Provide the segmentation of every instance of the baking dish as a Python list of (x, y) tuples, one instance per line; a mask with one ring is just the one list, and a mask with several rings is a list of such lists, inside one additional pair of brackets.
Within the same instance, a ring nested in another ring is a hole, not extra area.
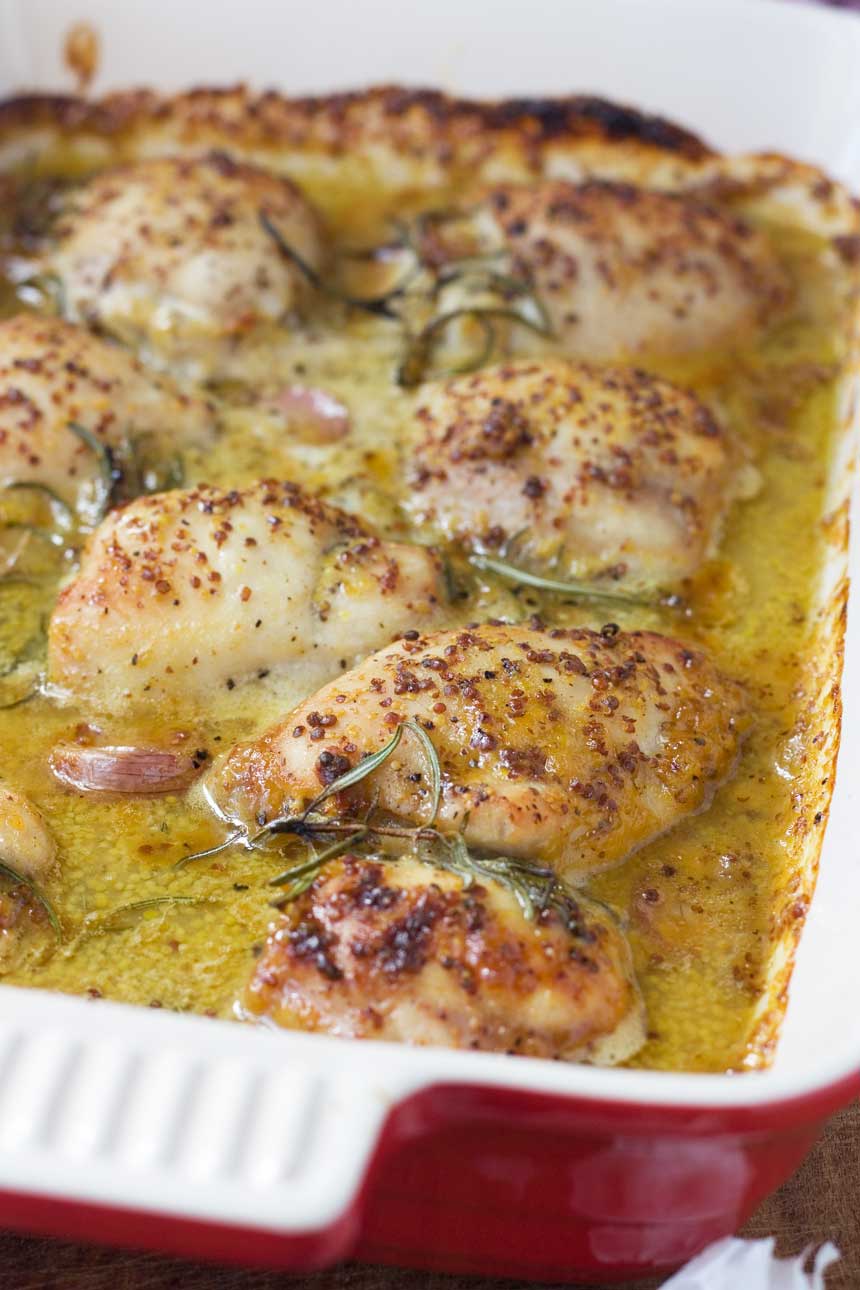
[[(0, 998), (0, 1220), (10, 1226), (298, 1269), (348, 1257), (549, 1280), (610, 1279), (670, 1267), (732, 1229), (801, 1161), (825, 1115), (860, 1089), (860, 1024), (854, 1003), (853, 919), (860, 891), (852, 847), (853, 783), (860, 752), (856, 720), (860, 642), (849, 623), (840, 769), (815, 900), (805, 931), (783, 1035), (772, 1070), (740, 1077), (608, 1071), (461, 1053), (359, 1045), (298, 1034), (273, 1035), (199, 1019), (3, 988)], [(606, 0), (600, 5), (469, 6), (423, 5), (394, 28), (382, 3), (298, 16), (274, 4), (169, 7), (163, 3), (122, 11), (108, 3), (8, 2), (0, 8), (0, 90), (67, 86), (58, 51), (70, 21), (89, 20), (102, 36), (100, 90), (142, 83), (166, 89), (245, 78), (298, 92), (387, 80), (440, 83), (471, 94), (594, 91), (667, 113), (733, 151), (773, 146), (823, 166), (847, 182), (860, 180), (859, 87), (860, 27), (850, 17), (755, 0), (726, 4)], [(845, 378), (843, 453), (833, 467), (830, 496), (834, 538), (822, 599), (822, 648), (838, 649), (845, 572), (844, 513), (850, 477), (856, 377)], [(828, 688), (820, 697), (821, 721), (834, 753), (839, 696)]]

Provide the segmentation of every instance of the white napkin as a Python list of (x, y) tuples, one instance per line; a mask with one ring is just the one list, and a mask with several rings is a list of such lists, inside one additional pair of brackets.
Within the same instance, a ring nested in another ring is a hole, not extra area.
[(726, 1238), (711, 1245), (665, 1283), (662, 1290), (825, 1290), (824, 1271), (841, 1257), (837, 1248), (830, 1242), (823, 1244), (816, 1252), (809, 1272), (805, 1272), (812, 1246), (795, 1258), (777, 1259), (774, 1255), (774, 1238), (753, 1241), (734, 1238)]

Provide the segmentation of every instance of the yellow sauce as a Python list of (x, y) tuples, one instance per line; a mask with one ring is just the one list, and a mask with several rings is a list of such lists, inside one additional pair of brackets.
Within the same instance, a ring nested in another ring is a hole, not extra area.
[[(791, 744), (812, 599), (823, 556), (823, 492), (836, 425), (834, 373), (843, 356), (845, 317), (837, 272), (814, 237), (771, 230), (798, 288), (794, 315), (741, 354), (713, 354), (692, 364), (656, 360), (647, 366), (689, 385), (714, 406), (742, 442), (762, 476), (756, 497), (734, 505), (719, 554), (685, 592), (686, 610), (617, 609), (611, 615), (622, 627), (647, 626), (699, 642), (748, 685), (756, 720), (734, 776), (705, 810), (588, 885), (626, 924), (649, 1016), (649, 1040), (632, 1064), (657, 1068), (722, 1070), (758, 1064), (749, 1036), (773, 939), (772, 910), (784, 868), (797, 749)], [(45, 885), (65, 928), (59, 945), (44, 925), (19, 937), (13, 929), (0, 932), (0, 961), (8, 982), (229, 1017), (272, 916), (266, 880), (280, 868), (276, 849), (252, 855), (238, 848), (176, 872), (171, 866), (184, 855), (221, 839), (222, 828), (179, 797), (98, 801), (61, 790), (46, 767), (54, 742), (71, 737), (88, 715), (42, 697), (0, 713), (0, 774), (7, 775), (42, 808), (59, 843), (60, 862)], [(395, 503), (407, 400), (391, 379), (400, 340), (395, 326), (357, 317), (333, 337), (317, 322), (308, 340), (286, 337), (258, 354), (259, 381), (322, 385), (352, 410), (353, 430), (346, 442), (329, 447), (291, 443), (276, 418), (259, 417), (241, 388), (223, 389), (226, 431), (207, 461), (186, 461), (188, 479), (237, 486), (265, 474), (292, 478), (358, 509), (375, 524), (401, 535), (408, 531)], [(170, 712), (154, 713), (148, 727), (124, 722), (121, 714), (97, 722), (105, 742), (120, 743), (182, 731), (212, 755), (266, 727), (308, 693), (308, 677), (294, 671), (225, 691), (197, 720), (177, 722)], [(525, 617), (537, 611), (549, 622), (600, 625), (608, 614), (495, 583), (488, 576), (451, 616), (456, 623), (501, 613)], [(380, 234), (380, 213), (370, 207), (357, 213), (328, 192), (315, 193), (346, 242), (369, 241)], [(19, 615), (33, 612), (32, 601), (9, 594), (4, 601), (0, 646), (27, 633)], [(110, 917), (120, 906), (166, 895), (194, 896), (204, 903), (163, 905)], [(19, 307), (7, 290), (3, 307)]]

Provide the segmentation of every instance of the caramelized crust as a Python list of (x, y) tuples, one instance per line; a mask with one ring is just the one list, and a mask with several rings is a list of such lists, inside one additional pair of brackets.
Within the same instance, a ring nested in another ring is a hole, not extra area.
[[(442, 827), (462, 830), (468, 843), (488, 850), (548, 860), (568, 879), (606, 868), (705, 803), (732, 766), (745, 725), (744, 700), (737, 684), (722, 676), (702, 653), (654, 633), (551, 629), (522, 625), (489, 625), (399, 641), (317, 692), (257, 741), (239, 745), (210, 774), (210, 790), (226, 815), (254, 824), (301, 812), (320, 791), (366, 755), (379, 750), (406, 719), (419, 720), (437, 751), (443, 779), (439, 820)], [(431, 779), (421, 743), (406, 731), (395, 751), (377, 771), (323, 808), (355, 818), (370, 803), (412, 823), (426, 823), (432, 807)]]
[(429, 548), (380, 541), (361, 521), (308, 495), (291, 483), (265, 480), (247, 488), (228, 491), (205, 486), (149, 496), (111, 513), (89, 540), (77, 577), (61, 592), (49, 628), (49, 678), (70, 696), (102, 708), (170, 702), (172, 706), (212, 698), (218, 689), (279, 666), (309, 662), (318, 669), (308, 676), (327, 676), (416, 623), (434, 622), (445, 595), (440, 560)]
[(844, 188), (832, 182), (818, 169), (778, 155), (723, 157), (678, 125), (630, 107), (589, 96), (491, 101), (460, 100), (439, 92), (391, 86), (306, 98), (290, 98), (271, 90), (259, 95), (240, 85), (228, 88), (202, 88), (168, 97), (143, 90), (109, 95), (101, 99), (32, 95), (0, 102), (0, 164), (13, 164), (21, 156), (45, 158), (55, 151), (77, 156), (86, 168), (166, 154), (198, 155), (214, 147), (305, 181), (328, 184), (333, 161), (345, 175), (391, 190), (455, 186), (549, 177), (577, 180), (590, 177), (619, 179), (660, 189), (697, 189), (721, 201), (766, 202), (785, 207), (791, 221), (798, 209), (836, 237), (860, 234), (860, 203)]
[(16, 482), (45, 485), (87, 519), (92, 513), (101, 483), (101, 464), (93, 448), (68, 429), (73, 422), (116, 453), (118, 464), (129, 447), (145, 448), (148, 459), (166, 461), (188, 446), (205, 447), (213, 440), (216, 427), (215, 407), (206, 399), (184, 392), (169, 379), (148, 371), (126, 351), (63, 321), (24, 314), (0, 321), (0, 487)]
[(417, 519), (470, 546), (495, 550), (519, 534), (517, 549), (527, 560), (552, 561), (556, 577), (604, 573), (665, 586), (691, 573), (713, 548), (732, 492), (733, 456), (731, 445), (710, 412), (691, 394), (638, 370), (594, 368), (557, 359), (513, 362), (424, 388), (415, 417), (425, 435), (416, 448), (410, 506)]
[(593, 96), (582, 95), (548, 99), (529, 98), (482, 102), (456, 98), (438, 91), (388, 86), (328, 95), (288, 98), (273, 90), (258, 94), (240, 86), (226, 89), (200, 88), (167, 99), (149, 91), (115, 93), (99, 100), (60, 96), (19, 96), (0, 103), (0, 131), (12, 133), (30, 126), (46, 125), (67, 132), (115, 137), (141, 131), (172, 130), (186, 137), (215, 138), (245, 147), (319, 149), (335, 156), (376, 139), (406, 152), (462, 150), (469, 157), (482, 145), (518, 141), (536, 151), (557, 140), (593, 143), (620, 151), (629, 146), (655, 153), (665, 152), (694, 163), (714, 155), (698, 137), (668, 120)]
[(643, 1040), (642, 1014), (625, 940), (608, 915), (580, 900), (569, 900), (570, 931), (554, 908), (528, 922), (511, 893), (495, 883), (464, 885), (458, 877), (411, 860), (384, 863), (349, 855), (331, 864), (274, 926), (242, 1002), (250, 1013), (281, 1025), (345, 1036), (496, 1051), (556, 1059), (613, 1062), (628, 1058)]

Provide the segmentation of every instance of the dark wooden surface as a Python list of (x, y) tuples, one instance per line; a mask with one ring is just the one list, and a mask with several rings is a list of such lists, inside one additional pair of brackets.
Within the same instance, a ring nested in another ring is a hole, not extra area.
[[(156, 1257), (0, 1233), (0, 1290), (272, 1290), (289, 1285), (292, 1290), (490, 1290), (497, 1282), (354, 1265), (296, 1278), (280, 1273), (215, 1268)], [(828, 1278), (828, 1290), (860, 1290), (860, 1103), (856, 1103), (832, 1119), (824, 1135), (799, 1172), (761, 1208), (743, 1234), (750, 1236), (776, 1235), (781, 1253), (797, 1253), (808, 1244), (831, 1238), (840, 1245), (844, 1258)], [(640, 1281), (635, 1290), (653, 1290), (660, 1282)]]

